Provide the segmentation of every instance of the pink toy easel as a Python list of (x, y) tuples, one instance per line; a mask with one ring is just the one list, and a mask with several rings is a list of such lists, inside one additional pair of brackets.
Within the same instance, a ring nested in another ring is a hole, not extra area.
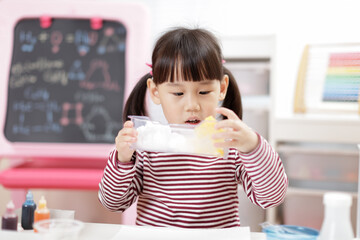
[[(145, 65), (149, 57), (149, 21), (148, 14), (145, 8), (138, 4), (107, 2), (83, 1), (63, 1), (59, 2), (39, 1), (14, 1), (6, 0), (0, 2), (0, 51), (2, 55), (0, 59), (0, 126), (5, 129), (8, 93), (9, 74), (14, 41), (13, 36), (15, 26), (20, 20), (28, 18), (39, 18), (41, 27), (46, 29), (52, 26), (52, 19), (88, 19), (93, 30), (102, 29), (104, 20), (117, 21), (124, 25), (127, 31), (125, 56), (126, 68), (124, 98), (125, 100), (139, 78), (148, 70)], [(8, 141), (3, 130), (0, 136), (0, 157), (10, 159), (12, 163), (10, 168), (0, 172), (0, 184), (7, 188), (14, 189), (40, 188), (67, 189), (91, 189), (96, 190), (104, 169), (109, 151), (113, 148), (113, 144), (62, 143)], [(18, 207), (24, 200), (16, 197), (15, 202)], [(56, 43), (60, 38), (55, 36), (52, 41)], [(60, 49), (54, 45), (54, 53)]]

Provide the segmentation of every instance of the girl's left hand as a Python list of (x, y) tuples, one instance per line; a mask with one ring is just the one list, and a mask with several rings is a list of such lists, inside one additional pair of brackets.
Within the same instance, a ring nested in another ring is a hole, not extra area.
[(252, 151), (257, 147), (258, 143), (258, 135), (239, 118), (232, 110), (222, 107), (216, 109), (216, 112), (223, 115), (227, 117), (227, 119), (219, 121), (215, 126), (216, 129), (224, 129), (224, 131), (214, 134), (213, 138), (218, 140), (221, 139), (225, 139), (225, 141), (216, 142), (214, 146), (221, 148), (235, 148), (244, 153), (248, 153)]

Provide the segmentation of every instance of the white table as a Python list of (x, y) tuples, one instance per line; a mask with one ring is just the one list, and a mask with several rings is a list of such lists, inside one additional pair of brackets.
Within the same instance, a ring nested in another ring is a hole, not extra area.
[[(111, 224), (89, 223), (85, 223), (85, 226), (80, 235), (79, 240), (98, 240), (100, 239), (105, 240), (109, 240), (115, 237), (122, 225), (115, 224)], [(39, 240), (39, 235), (31, 230), (21, 232), (7, 231), (0, 230), (0, 239), (13, 240)], [(263, 233), (251, 233), (251, 240), (266, 240), (266, 235)]]

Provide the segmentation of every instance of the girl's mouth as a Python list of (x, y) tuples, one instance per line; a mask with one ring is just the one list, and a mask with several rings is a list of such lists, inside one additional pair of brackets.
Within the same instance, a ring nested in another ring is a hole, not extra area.
[(199, 121), (201, 120), (195, 119), (190, 119), (192, 120), (188, 120), (184, 123), (188, 124), (192, 124), (195, 125), (201, 122)]

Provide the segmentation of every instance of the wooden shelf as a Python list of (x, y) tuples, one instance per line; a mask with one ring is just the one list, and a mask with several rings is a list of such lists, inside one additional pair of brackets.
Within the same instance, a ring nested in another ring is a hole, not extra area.
[(329, 156), (327, 155), (338, 156), (347, 156), (358, 157), (358, 148), (353, 144), (331, 143), (296, 143), (286, 142), (286, 144), (281, 144), (277, 146), (277, 151), (282, 152), (288, 154), (305, 154), (309, 155), (311, 154), (322, 155)]
[(313, 142), (336, 143), (347, 143), (360, 144), (360, 116), (355, 114), (294, 114), (291, 116), (275, 117), (272, 122), (271, 133), (271, 140), (274, 146), (276, 146), (282, 142)]
[[(304, 153), (317, 155), (328, 154), (333, 154), (341, 158), (341, 156), (351, 156), (358, 155), (358, 150), (355, 145), (360, 143), (360, 116), (356, 114), (343, 114), (339, 113), (325, 114), (305, 113), (307, 114), (285, 114), (281, 116), (275, 116), (271, 119), (270, 136), (270, 142), (275, 147), (278, 152), (285, 152), (289, 154), (300, 154)], [(287, 196), (296, 196), (300, 197), (309, 196), (316, 196), (320, 197), (329, 190), (312, 189), (297, 187), (289, 187), (287, 191)], [(282, 206), (267, 212), (267, 221), (282, 223), (283, 220), (279, 213)], [(358, 193), (350, 192), (354, 198)]]
[(270, 96), (268, 95), (253, 95), (251, 96), (242, 96), (242, 100), (243, 108), (244, 110), (259, 111), (264, 111), (268, 112), (270, 109), (270, 103), (271, 105)]
[[(308, 188), (306, 188), (288, 187), (287, 194), (287, 196), (291, 195), (298, 196), (317, 196), (322, 197), (324, 193), (328, 192), (328, 190), (306, 189)], [(352, 195), (352, 197), (357, 197), (357, 192), (345, 192)]]

